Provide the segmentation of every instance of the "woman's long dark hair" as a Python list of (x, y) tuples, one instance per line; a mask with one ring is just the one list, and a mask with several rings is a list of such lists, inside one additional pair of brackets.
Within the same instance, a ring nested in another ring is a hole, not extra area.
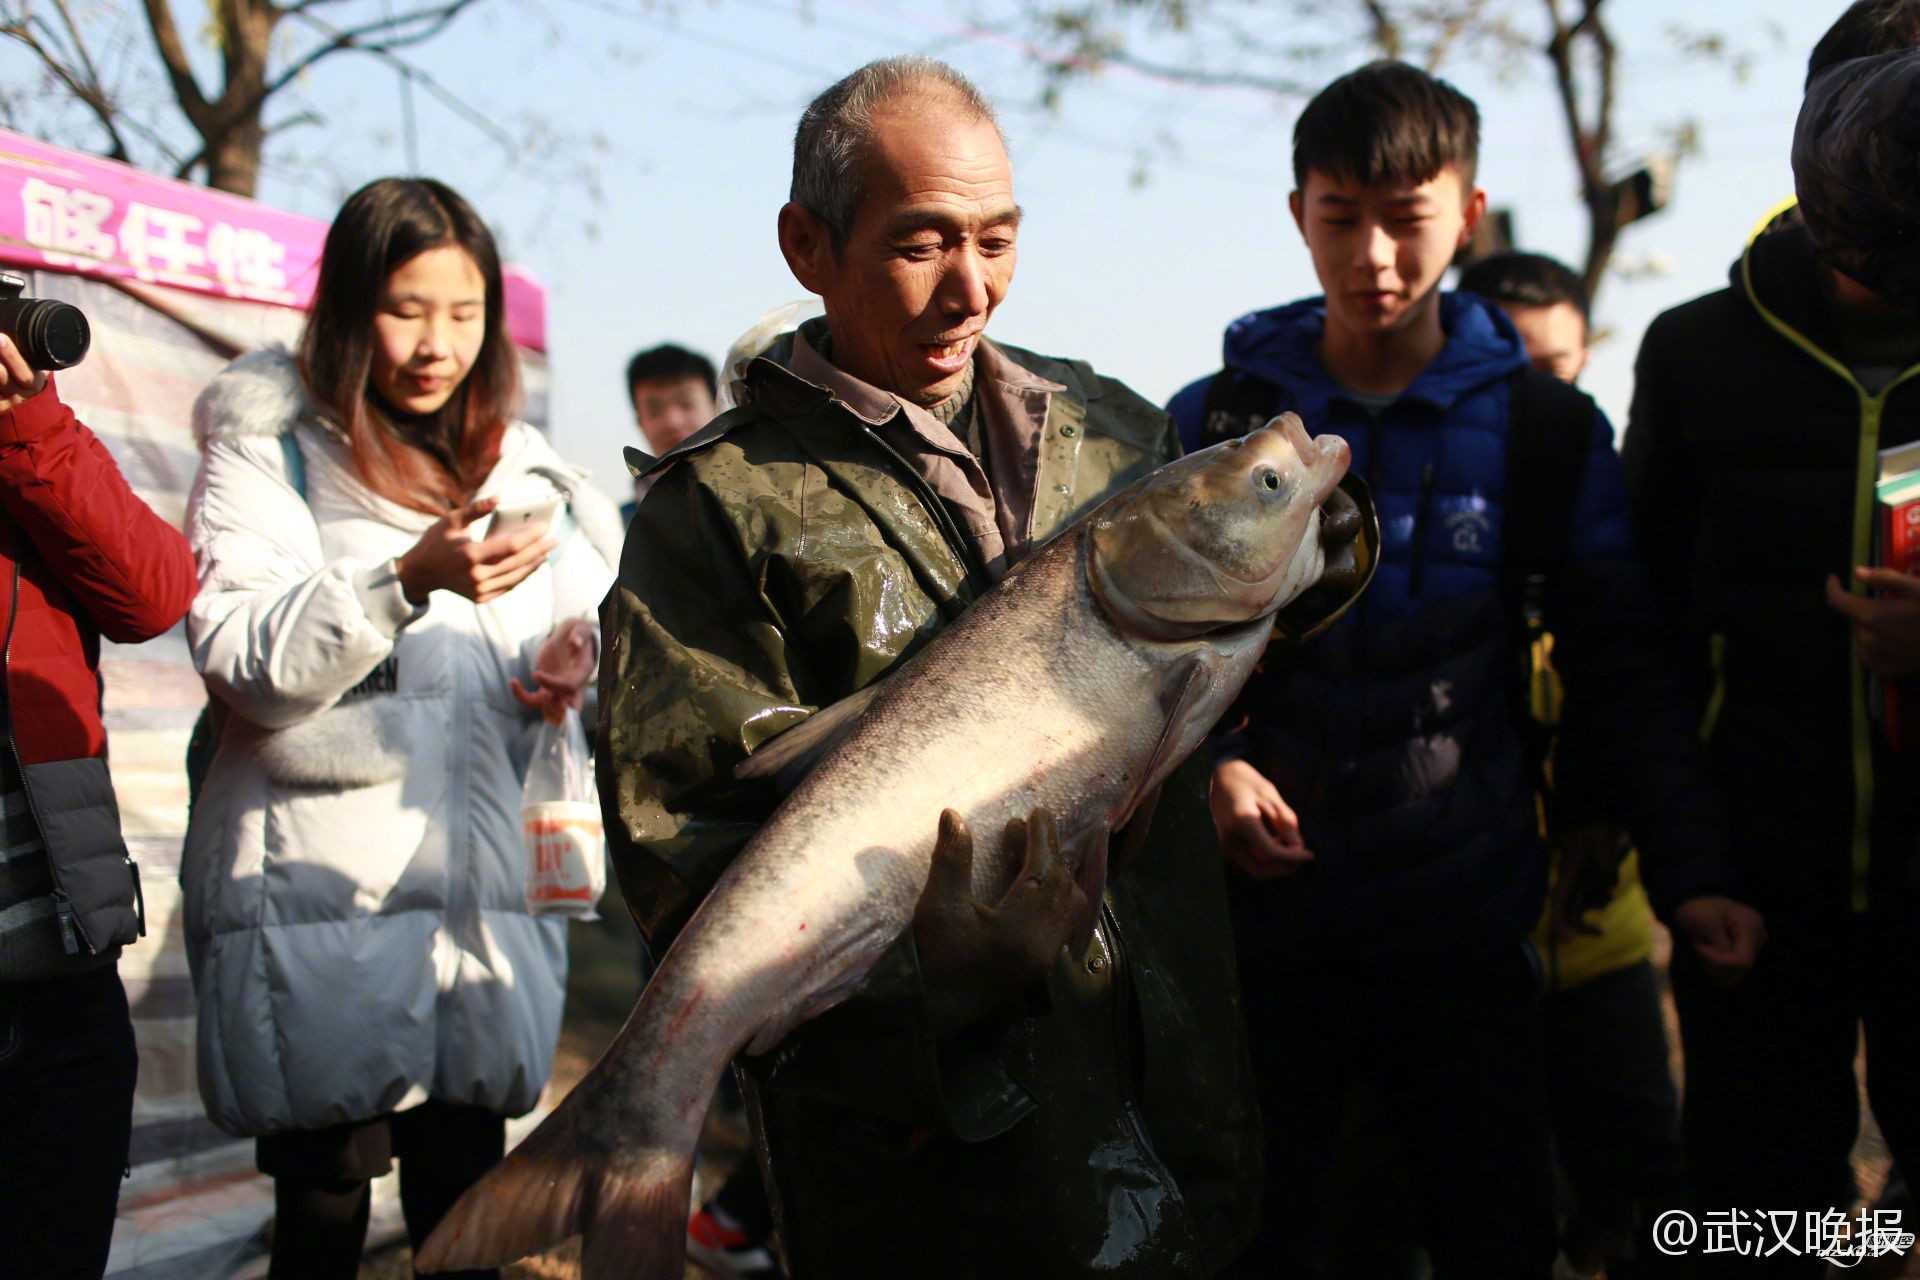
[[(314, 299), (298, 352), (299, 370), (308, 390), (344, 432), (361, 480), (382, 497), (437, 516), (469, 500), (497, 461), (502, 437), (518, 396), (518, 361), (506, 331), (502, 271), (494, 238), (474, 210), (454, 190), (432, 179), (386, 178), (370, 183), (349, 197), (332, 223), (324, 245)], [(386, 278), (419, 254), (451, 245), (470, 255), (485, 281), (484, 336), (475, 362), (446, 404), (407, 440), (371, 390), (375, 314)]]

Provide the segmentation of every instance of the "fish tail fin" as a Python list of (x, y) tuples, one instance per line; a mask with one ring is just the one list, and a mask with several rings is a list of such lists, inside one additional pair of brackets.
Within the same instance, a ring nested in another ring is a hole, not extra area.
[(694, 1155), (653, 1148), (624, 1157), (607, 1152), (601, 1144), (580, 1141), (573, 1117), (575, 1091), (522, 1143), (460, 1198), (424, 1243), (414, 1262), (420, 1272), (500, 1267), (583, 1233), (589, 1280), (681, 1280)]
[(578, 1150), (569, 1107), (564, 1101), (538, 1128), (464, 1194), (437, 1225), (416, 1256), (415, 1267), (422, 1272), (496, 1267), (519, 1259), (576, 1233), (600, 1160), (595, 1152)]
[(584, 1233), (581, 1274), (584, 1280), (681, 1280), (684, 1274), (694, 1154), (655, 1152), (653, 1160), (611, 1176), (603, 1176), (596, 1190), (595, 1207)]

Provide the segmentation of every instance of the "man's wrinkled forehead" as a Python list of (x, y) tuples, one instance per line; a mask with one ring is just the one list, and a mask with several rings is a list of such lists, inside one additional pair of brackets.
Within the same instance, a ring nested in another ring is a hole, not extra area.
[[(895, 210), (882, 225), (882, 234), (890, 238), (905, 238), (922, 231), (948, 232), (957, 229), (961, 220), (956, 209), (945, 205), (925, 205), (915, 204)], [(980, 205), (978, 218), (969, 220), (969, 228), (978, 232), (999, 228), (1017, 230), (1025, 214), (1021, 207), (1008, 200)]]
[(875, 109), (857, 161), (861, 174), (862, 203), (878, 197), (890, 206), (886, 222), (887, 234), (908, 234), (929, 226), (945, 227), (957, 205), (967, 205), (979, 226), (1017, 225), (1023, 213), (1013, 198), (1012, 163), (996, 120), (980, 114), (941, 85), (910, 88)]

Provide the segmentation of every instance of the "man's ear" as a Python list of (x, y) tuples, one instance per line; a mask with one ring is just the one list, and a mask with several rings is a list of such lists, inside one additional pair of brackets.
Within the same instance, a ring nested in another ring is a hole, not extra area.
[(1487, 211), (1487, 196), (1484, 189), (1476, 186), (1466, 196), (1463, 214), (1463, 225), (1455, 250), (1462, 249), (1472, 242), (1479, 226)]
[(810, 292), (822, 295), (834, 257), (829, 230), (816, 213), (791, 200), (780, 209), (777, 226), (780, 249), (794, 278)]
[(1288, 205), (1297, 229), (1304, 238), (1305, 234), (1304, 217), (1304, 203), (1303, 194), (1299, 189), (1289, 192)]

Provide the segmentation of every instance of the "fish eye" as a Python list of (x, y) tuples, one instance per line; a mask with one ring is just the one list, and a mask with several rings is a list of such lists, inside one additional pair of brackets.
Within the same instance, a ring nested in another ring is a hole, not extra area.
[(1266, 490), (1275, 491), (1280, 488), (1280, 477), (1276, 470), (1269, 468), (1261, 472), (1259, 476), (1259, 482)]

